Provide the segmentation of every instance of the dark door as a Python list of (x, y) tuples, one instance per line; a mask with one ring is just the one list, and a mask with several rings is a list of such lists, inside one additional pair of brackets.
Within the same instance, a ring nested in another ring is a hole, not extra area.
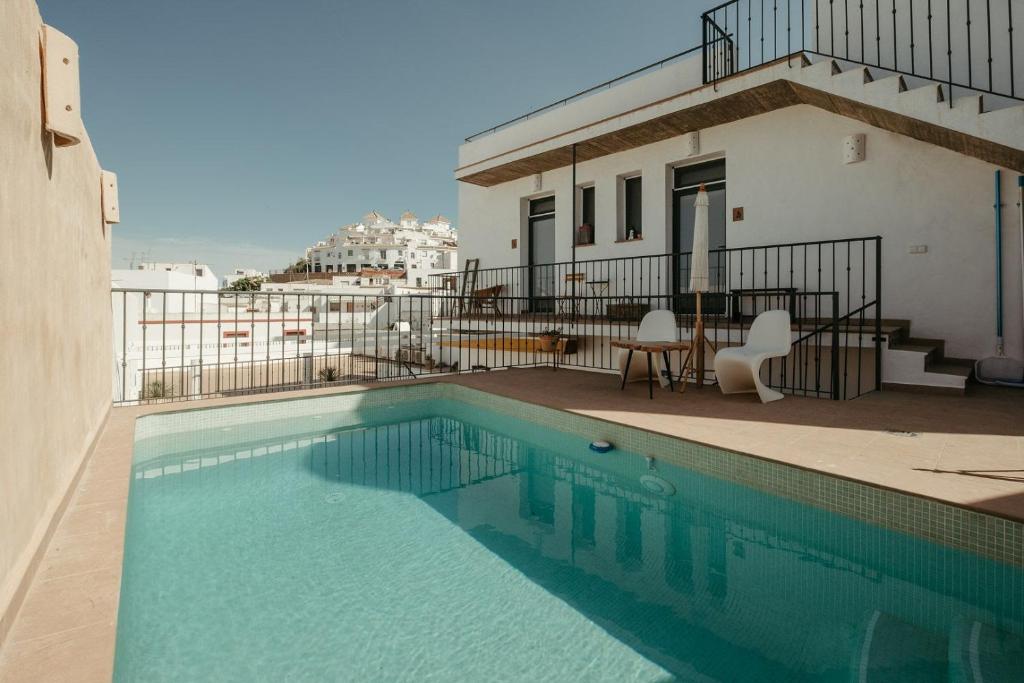
[(555, 198), (552, 196), (529, 201), (528, 232), (529, 265), (530, 277), (529, 284), (530, 312), (554, 312), (555, 284), (555, 247), (556, 243), (555, 228)]
[(692, 249), (695, 212), (694, 204), (700, 185), (704, 185), (709, 197), (709, 293), (702, 297), (703, 312), (710, 314), (721, 314), (725, 312), (727, 280), (726, 227), (726, 198), (725, 159), (711, 162), (676, 168), (674, 172), (673, 203), (673, 253), (678, 254), (674, 259), (674, 308), (677, 313), (695, 313), (695, 295), (689, 292), (690, 264), (689, 253)]

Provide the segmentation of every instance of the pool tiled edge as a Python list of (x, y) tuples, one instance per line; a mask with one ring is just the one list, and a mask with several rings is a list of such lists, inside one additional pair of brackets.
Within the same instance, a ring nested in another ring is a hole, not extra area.
[(607, 440), (626, 450), (668, 461), (695, 471), (873, 524), (1010, 564), (1024, 566), (1024, 523), (972, 510), (927, 498), (773, 461), (754, 455), (722, 449), (597, 418), (529, 403), (454, 384), (443, 384), (443, 396), (493, 410), (549, 427), (590, 438)]
[(662, 460), (705, 474), (841, 515), (1010, 564), (1024, 566), (1024, 523), (909, 493), (743, 453), (548, 406), (542, 406), (452, 382), (423, 382), (309, 397), (297, 397), (253, 403), (159, 413), (138, 419), (134, 436), (137, 440), (207, 426), (227, 426), (284, 421), (294, 417), (391, 406), (409, 401), (451, 399), (594, 440), (608, 440), (621, 449)]

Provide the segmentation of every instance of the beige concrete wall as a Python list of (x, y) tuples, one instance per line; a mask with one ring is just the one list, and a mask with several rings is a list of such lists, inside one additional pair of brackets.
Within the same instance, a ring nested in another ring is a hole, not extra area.
[[(88, 138), (74, 147), (54, 148), (43, 128), (39, 34), (42, 22), (34, 0), (3, 0), (0, 4), (0, 298), (0, 504), (0, 641), (5, 633), (4, 618), (12, 616), (8, 610), (59, 505), (108, 412), (111, 400), (110, 229), (101, 218), (99, 165)], [(80, 50), (88, 69), (88, 47)]]

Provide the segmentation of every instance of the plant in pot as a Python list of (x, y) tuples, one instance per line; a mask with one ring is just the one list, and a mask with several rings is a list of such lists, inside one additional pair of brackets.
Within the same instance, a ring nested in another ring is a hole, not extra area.
[(336, 382), (340, 380), (340, 375), (337, 369), (333, 367), (325, 367), (319, 371), (318, 375), (321, 382), (326, 384)]
[(561, 336), (561, 330), (557, 328), (551, 328), (553, 329), (543, 330), (538, 333), (538, 349), (543, 352), (552, 352), (556, 351), (559, 340)]

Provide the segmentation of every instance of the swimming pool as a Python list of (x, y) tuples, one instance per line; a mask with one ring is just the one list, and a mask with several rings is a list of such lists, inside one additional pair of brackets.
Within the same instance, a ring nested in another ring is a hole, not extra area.
[[(572, 416), (447, 385), (423, 385), (339, 396), (152, 416), (138, 422), (130, 495), (115, 672), (116, 680), (755, 680), (759, 681), (962, 680), (977, 666), (988, 681), (1016, 675), (1012, 667), (1024, 659), (1024, 570), (1019, 566), (867, 522), (873, 508), (909, 510), (907, 500), (867, 489), (863, 514), (838, 514), (854, 495), (830, 479)], [(588, 450), (589, 441), (603, 436), (631, 449), (598, 454)], [(996, 521), (997, 532), (1019, 544), (1019, 528)], [(909, 519), (925, 528), (947, 522)], [(741, 483), (755, 471), (757, 487)]]

